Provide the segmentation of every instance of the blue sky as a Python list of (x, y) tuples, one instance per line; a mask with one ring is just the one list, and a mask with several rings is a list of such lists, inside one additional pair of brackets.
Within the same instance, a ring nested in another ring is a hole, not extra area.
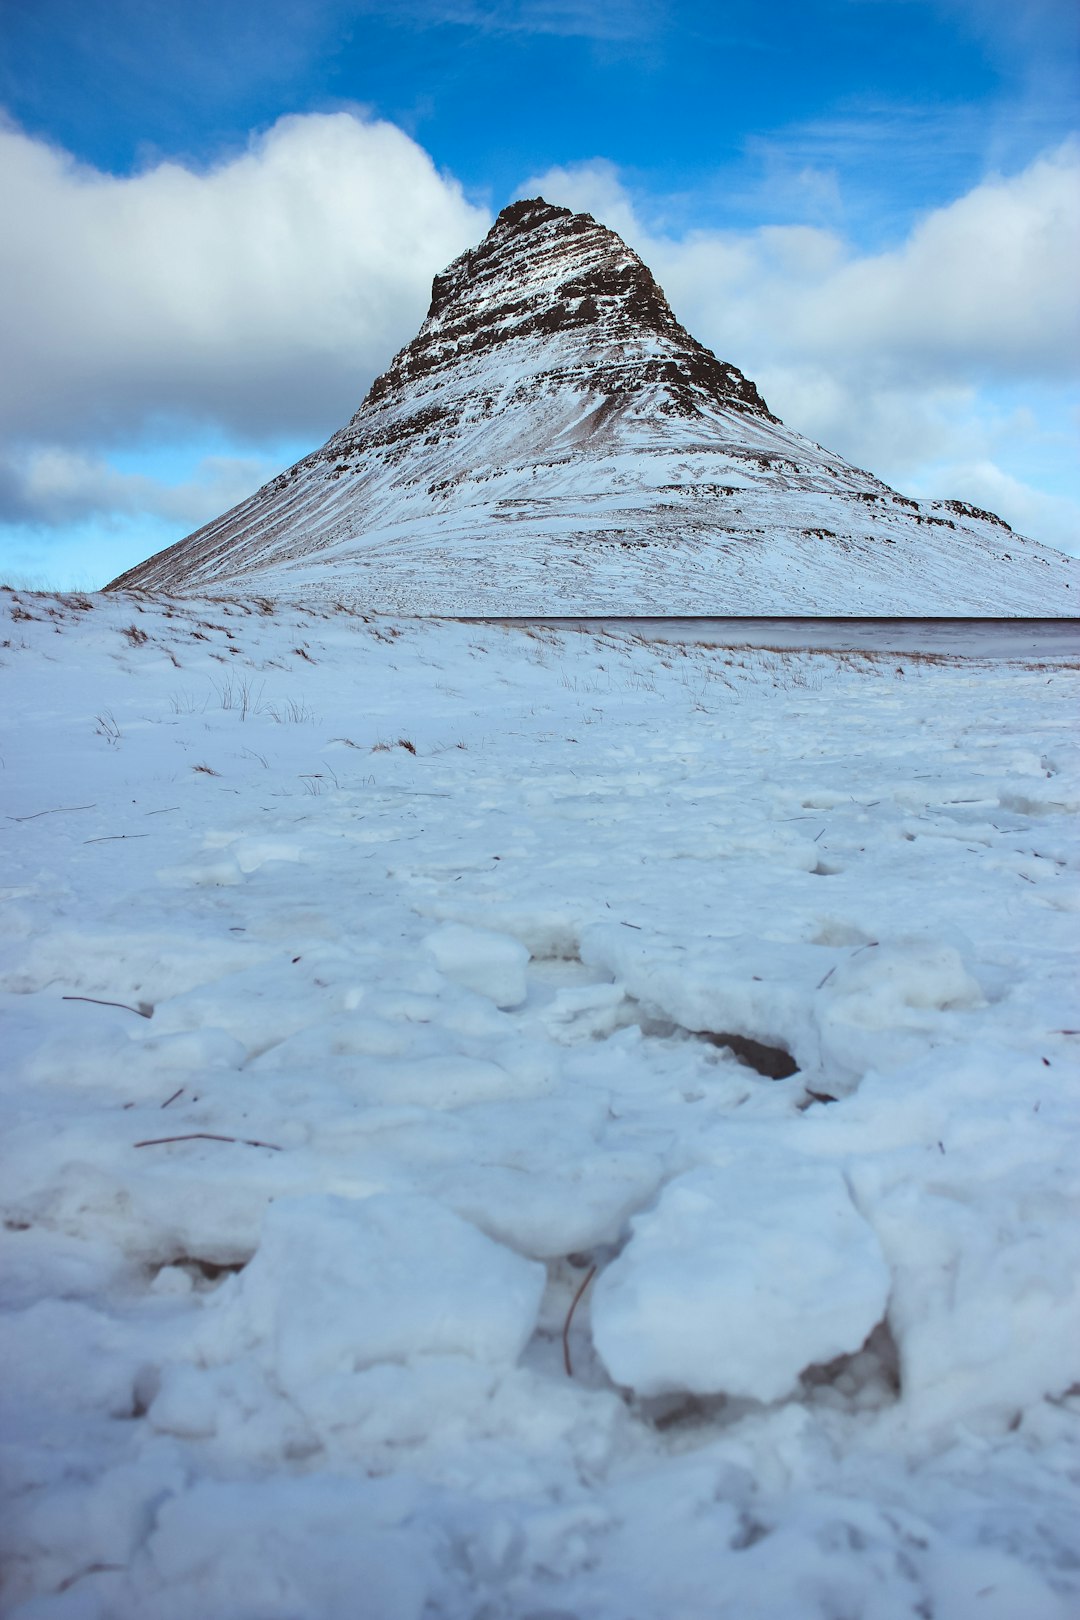
[(1080, 479), (1076, 467), (1080, 173), (1077, 8), (1060, 0), (642, 0), (155, 0), (5, 0), (0, 14), (0, 203), (12, 227), (0, 244), (0, 575), (42, 583), (93, 586), (213, 516), (337, 428), (423, 315), (431, 275), (484, 231), (495, 211), (524, 190), (595, 212), (644, 254), (690, 330), (756, 379), (783, 419), (911, 493), (970, 498), (1047, 542), (1080, 552)]

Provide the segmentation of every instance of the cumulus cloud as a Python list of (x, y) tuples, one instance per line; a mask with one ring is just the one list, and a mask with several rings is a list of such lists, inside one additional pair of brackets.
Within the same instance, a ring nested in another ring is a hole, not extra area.
[(1075, 270), (1080, 260), (1080, 147), (1073, 143), (1050, 156), (1041, 158), (1015, 177), (989, 179), (959, 200), (928, 215), (899, 249), (841, 265), (823, 283), (807, 288), (789, 326), (791, 345), (809, 353), (863, 354), (872, 346), (892, 376), (951, 377), (962, 367), (966, 375), (1066, 377), (1080, 362), (1080, 290)]
[(0, 455), (0, 507), (8, 521), (55, 529), (86, 518), (113, 519), (135, 517), (161, 518), (184, 529), (193, 529), (237, 504), (280, 469), (266, 457), (213, 455), (200, 458), (188, 477), (172, 482), (148, 474), (119, 470), (100, 455), (50, 444)]
[(693, 232), (677, 240), (647, 230), (612, 165), (601, 162), (546, 172), (521, 188), (596, 214), (630, 240), (656, 270), (681, 315), (692, 327), (708, 327), (723, 345), (751, 342), (758, 352), (868, 367), (882, 380), (950, 381), (1024, 376), (1057, 378), (1074, 372), (1080, 359), (1080, 282), (1074, 273), (1080, 258), (1080, 143), (1070, 142), (1011, 178), (992, 177), (952, 204), (929, 213), (896, 249), (860, 257), (833, 231), (807, 226), (767, 226), (745, 232)]
[(0, 233), (0, 353), (3, 357), (0, 433), (28, 442), (81, 445), (140, 430), (156, 416), (217, 423), (241, 435), (329, 432), (356, 407), (372, 378), (415, 329), (426, 309), (432, 275), (482, 234), (490, 221), (408, 136), (390, 124), (345, 112), (283, 118), (242, 152), (203, 172), (166, 161), (130, 178), (105, 175), (13, 127), (0, 128), (0, 217), (19, 226)]
[[(655, 271), (677, 315), (697, 337), (757, 380), (772, 408), (793, 426), (889, 480), (905, 480), (923, 492), (976, 500), (996, 489), (1005, 516), (1019, 527), (1034, 518), (1038, 537), (1073, 549), (1080, 545), (1074, 501), (1038, 494), (1000, 460), (1046, 442), (1051, 430), (1031, 414), (1004, 419), (992, 402), (995, 391), (1031, 389), (1059, 401), (1055, 421), (1064, 418), (1080, 358), (1080, 144), (1072, 140), (1009, 177), (992, 176), (953, 203), (925, 215), (901, 243), (884, 252), (860, 254), (837, 231), (808, 226), (769, 226), (741, 232), (695, 231), (676, 238), (648, 226), (612, 164), (596, 161), (535, 176), (520, 189), (595, 215), (618, 230)], [(938, 476), (958, 475), (961, 485), (926, 486)]]

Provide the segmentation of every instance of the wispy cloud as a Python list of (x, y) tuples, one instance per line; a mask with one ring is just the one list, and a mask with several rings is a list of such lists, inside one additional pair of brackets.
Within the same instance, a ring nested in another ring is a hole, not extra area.
[(369, 15), (378, 14), (410, 26), (454, 26), (490, 34), (531, 34), (627, 43), (651, 37), (664, 23), (670, 10), (668, 0), (622, 0), (617, 4), (601, 4), (594, 0), (361, 0), (356, 9)]
[(280, 469), (276, 461), (263, 456), (209, 456), (201, 458), (188, 477), (175, 481), (117, 468), (101, 455), (51, 445), (0, 455), (0, 509), (8, 521), (53, 529), (90, 518), (108, 521), (139, 517), (161, 518), (181, 529), (192, 529), (236, 504)]

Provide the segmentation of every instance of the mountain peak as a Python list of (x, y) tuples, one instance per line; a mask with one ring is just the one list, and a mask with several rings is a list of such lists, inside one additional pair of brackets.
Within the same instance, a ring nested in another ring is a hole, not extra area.
[(754, 385), (733, 366), (721, 362), (681, 326), (651, 272), (618, 235), (591, 217), (535, 198), (518, 201), (503, 209), (480, 245), (464, 253), (434, 280), (430, 309), (421, 330), (373, 386), (362, 408), (387, 399), (433, 373), (444, 373), (482, 355), (548, 339), (549, 359), (556, 360), (554, 339), (570, 338), (572, 346), (593, 352), (592, 368), (612, 399), (626, 399), (657, 383), (666, 397), (658, 405), (666, 411), (690, 415), (707, 404), (748, 411), (775, 421)]
[(549, 203), (542, 197), (516, 200), (502, 209), (499, 213), (491, 233), (534, 229), (536, 225), (553, 221), (577, 218), (595, 223), (589, 214), (574, 215), (571, 209)]

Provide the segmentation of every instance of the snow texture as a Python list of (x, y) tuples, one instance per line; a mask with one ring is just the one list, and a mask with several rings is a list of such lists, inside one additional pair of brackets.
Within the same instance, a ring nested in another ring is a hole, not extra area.
[(527, 997), (526, 967), (529, 960), (529, 950), (511, 936), (455, 924), (448, 924), (426, 937), (424, 941), (442, 972), (455, 982), (486, 996), (499, 1008), (510, 1009), (520, 1005)]
[(0, 591), (4, 868), (0, 946), (0, 1379), (2, 1613), (25, 1620), (765, 1620), (1072, 1620), (1080, 1607), (1075, 1525), (1080, 1522), (1080, 1142), (1075, 965), (1080, 754), (1075, 738), (1077, 652), (1057, 636), (1013, 659), (972, 629), (966, 653), (897, 648), (754, 651), (720, 628), (702, 638), (429, 623), (220, 600), (42, 596)]

